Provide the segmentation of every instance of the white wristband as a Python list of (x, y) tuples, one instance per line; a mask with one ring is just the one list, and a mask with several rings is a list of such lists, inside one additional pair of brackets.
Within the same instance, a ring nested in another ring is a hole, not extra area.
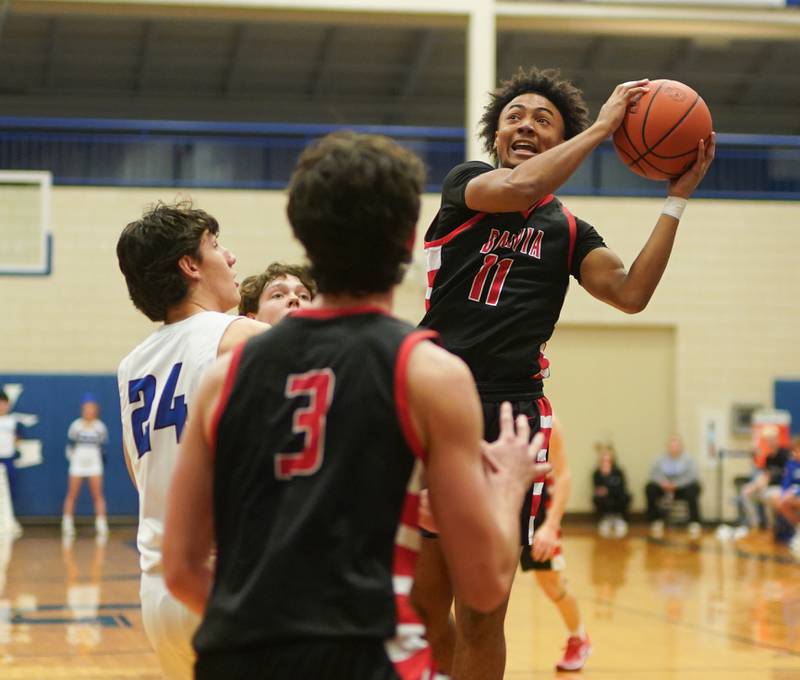
[(688, 202), (688, 200), (684, 198), (675, 196), (668, 196), (660, 213), (673, 217), (678, 220), (680, 220)]

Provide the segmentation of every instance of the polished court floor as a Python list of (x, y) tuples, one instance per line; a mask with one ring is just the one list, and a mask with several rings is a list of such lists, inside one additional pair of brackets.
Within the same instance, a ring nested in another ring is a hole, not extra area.
[[(657, 543), (636, 532), (624, 540), (600, 539), (588, 527), (569, 530), (565, 545), (570, 586), (578, 596), (595, 650), (581, 676), (601, 679), (800, 680), (800, 566), (783, 546), (775, 546), (767, 536), (753, 536), (734, 544), (718, 544), (710, 534), (694, 545), (678, 529)], [(122, 678), (152, 679), (160, 677), (142, 629), (138, 600), (138, 573), (133, 528), (116, 529), (106, 546), (98, 546), (88, 530), (69, 548), (63, 548), (55, 529), (30, 529), (14, 544), (0, 544), (0, 676), (1, 680), (89, 678), (99, 680)], [(538, 591), (532, 577), (520, 574), (514, 586), (507, 627), (509, 656), (506, 680), (555, 677), (553, 666), (566, 639), (555, 609)]]

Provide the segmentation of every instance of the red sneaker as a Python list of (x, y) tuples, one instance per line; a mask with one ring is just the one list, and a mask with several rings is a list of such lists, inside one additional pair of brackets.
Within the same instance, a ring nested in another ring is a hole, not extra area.
[(591, 652), (591, 644), (588, 635), (583, 638), (572, 636), (568, 638), (563, 657), (556, 665), (557, 670), (564, 671), (576, 671), (582, 668)]

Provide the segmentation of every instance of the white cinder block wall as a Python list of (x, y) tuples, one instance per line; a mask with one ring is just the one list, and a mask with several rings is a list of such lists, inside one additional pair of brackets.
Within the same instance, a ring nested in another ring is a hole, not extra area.
[[(589, 297), (578, 285), (572, 285), (561, 320), (571, 324), (667, 326), (675, 328), (675, 425), (690, 445), (700, 439), (700, 413), (705, 409), (728, 410), (732, 402), (758, 402), (771, 405), (774, 378), (800, 375), (800, 206), (787, 202), (692, 200), (681, 224), (674, 255), (660, 287), (647, 310), (629, 317)], [(156, 199), (171, 201), (182, 195), (180, 190), (57, 187), (53, 192), (52, 222), (55, 250), (51, 277), (0, 277), (0, 301), (3, 311), (3, 348), (0, 354), (0, 370), (7, 372), (113, 372), (120, 358), (153, 327), (130, 303), (116, 262), (115, 245), (120, 229)], [(222, 226), (222, 242), (237, 254), (240, 280), (274, 260), (299, 261), (303, 253), (289, 232), (283, 192), (198, 190), (190, 193), (198, 206), (217, 216)], [(659, 211), (660, 199), (568, 197), (564, 200), (574, 213), (595, 225), (608, 243), (629, 266), (647, 237)], [(415, 322), (423, 315), (424, 267), (419, 255), (397, 297), (397, 314)], [(438, 196), (425, 196), (417, 243), (438, 206)], [(579, 475), (595, 464), (592, 451), (575, 451), (570, 454)], [(624, 347), (620, 347), (620, 386), (608, 384), (602, 398), (613, 401), (615, 390), (624, 389)], [(588, 509), (586, 499), (574, 499), (573, 509)], [(747, 442), (727, 437), (727, 444), (742, 445)], [(642, 442), (648, 451), (661, 442)], [(708, 493), (704, 502), (708, 510), (714, 494)], [(714, 483), (709, 470), (707, 485)]]

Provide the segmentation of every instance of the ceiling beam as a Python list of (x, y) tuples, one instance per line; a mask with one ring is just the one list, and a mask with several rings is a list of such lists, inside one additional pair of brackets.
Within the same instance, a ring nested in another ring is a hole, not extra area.
[(139, 51), (134, 72), (133, 88), (135, 93), (140, 94), (144, 91), (147, 82), (149, 58), (150, 53), (156, 31), (155, 25), (153, 21), (145, 21), (142, 27), (142, 31), (139, 44)]
[(607, 36), (598, 35), (591, 38), (587, 43), (579, 59), (579, 68), (586, 70), (591, 69), (598, 59), (598, 55), (604, 55), (608, 47)]
[[(451, 26), (466, 26), (470, 15), (479, 10), (484, 0), (14, 0), (14, 13), (61, 15), (74, 14), (113, 15), (119, 17), (176, 17), (190, 19), (212, 19), (231, 22), (251, 21), (256, 22), (296, 21), (306, 24), (371, 24), (414, 25), (418, 27)], [(684, 4), (665, 5), (609, 4), (602, 2), (515, 2), (501, 1), (496, 3), (496, 21), (498, 30), (643, 35), (695, 36), (699, 35), (794, 40), (800, 39), (800, 13), (785, 9), (727, 6), (721, 7), (697, 6), (687, 0)]]
[(223, 76), (220, 90), (222, 95), (230, 96), (236, 86), (237, 74), (242, 61), (242, 56), (247, 37), (247, 25), (244, 23), (239, 23), (235, 27), (232, 33), (227, 62)]
[(470, 10), (470, 6), (483, 0), (21, 0), (25, 6), (33, 8), (37, 6), (68, 7), (94, 6), (99, 8), (123, 5), (133, 5), (200, 8), (205, 7), (222, 7), (267, 10), (284, 10), (308, 12), (383, 13), (418, 14), (422, 15), (439, 14), (466, 15)]
[(438, 41), (438, 34), (434, 31), (429, 29), (421, 32), (415, 44), (413, 52), (405, 79), (399, 91), (399, 98), (405, 99), (415, 92), (424, 71), (425, 67), (429, 62), (433, 51)]
[(55, 79), (55, 71), (56, 53), (58, 37), (58, 18), (54, 17), (49, 20), (46, 33), (45, 55), (42, 72), (41, 83), (41, 87), (48, 89), (54, 85)]
[(2, 37), (3, 29), (7, 19), (10, 10), (11, 4), (11, 0), (3, 0), (0, 4), (0, 42), (2, 41)]
[(486, 0), (15, 0), (15, 13), (35, 14), (39, 15), (70, 14), (135, 18), (168, 18), (212, 20), (257, 23), (296, 22), (304, 24), (384, 25), (425, 27), (458, 26), (465, 27), (471, 8)]
[(747, 72), (742, 73), (739, 82), (732, 87), (726, 100), (726, 104), (732, 106), (747, 102), (756, 90), (756, 87), (764, 82), (764, 74), (781, 74), (777, 68), (781, 59), (780, 51), (774, 42), (765, 42), (762, 47), (754, 57)]
[(319, 93), (319, 89), (324, 73), (327, 62), (328, 63), (333, 45), (336, 37), (336, 26), (328, 26), (324, 30), (322, 35), (318, 43), (315, 55), (312, 61), (312, 66), (305, 89), (306, 94), (311, 97), (316, 97)]
[(674, 48), (670, 50), (663, 66), (662, 72), (667, 76), (683, 71), (687, 65), (691, 64), (695, 58), (698, 51), (698, 46), (695, 40), (688, 38), (683, 38), (678, 42)]
[(512, 75), (512, 71), (515, 65), (510, 64), (512, 56), (517, 48), (521, 33), (512, 32), (502, 33), (498, 32), (497, 41), (498, 45), (497, 64), (497, 73), (500, 79), (505, 79)]

